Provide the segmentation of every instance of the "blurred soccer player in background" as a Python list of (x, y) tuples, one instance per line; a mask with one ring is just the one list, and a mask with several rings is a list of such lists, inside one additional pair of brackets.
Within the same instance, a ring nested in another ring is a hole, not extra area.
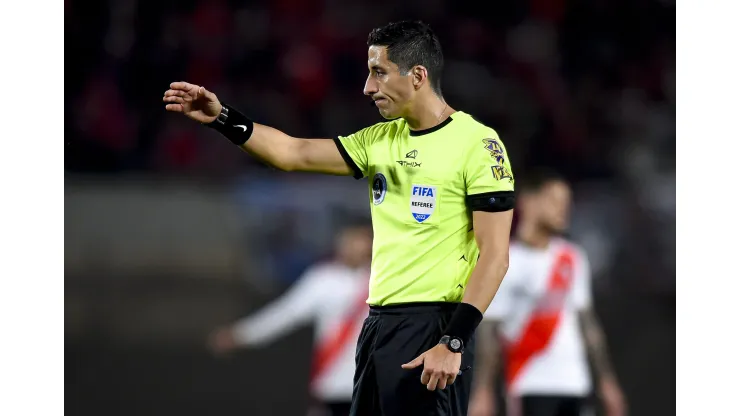
[(510, 398), (507, 416), (579, 416), (592, 389), (587, 355), (590, 355), (598, 381), (598, 390), (608, 416), (621, 416), (625, 414), (625, 402), (607, 353), (607, 348), (603, 332), (592, 308), (589, 262), (583, 250), (561, 236), (568, 226), (571, 201), (571, 189), (568, 183), (556, 174), (542, 171), (516, 183), (519, 191), (517, 203), (520, 214), (516, 235), (510, 250), (510, 268), (494, 301), (486, 313), (478, 335), (478, 349), (474, 392), (471, 401), (470, 416), (494, 416), (503, 407), (496, 404), (494, 382), (499, 368), (500, 356), (504, 357), (503, 368), (507, 394)]
[(253, 121), (200, 85), (174, 81), (163, 97), (167, 110), (183, 114), (220, 132), (233, 143), (272, 166), (285, 171), (314, 172), (368, 178), (374, 236), (369, 295), (370, 314), (358, 339), (351, 415), (466, 415), (473, 374), (465, 371), (473, 365), (474, 333), (508, 268), (509, 240), (514, 203), (514, 179), (506, 150), (495, 130), (475, 120), (471, 115), (453, 109), (442, 96), (441, 83), (444, 60), (440, 42), (431, 29), (421, 22), (405, 21), (372, 30), (368, 39), (368, 76), (363, 90), (387, 122), (375, 124), (350, 135), (329, 139), (299, 139)]
[(227, 352), (240, 347), (249, 347), (265, 345), (302, 325), (314, 322), (315, 328), (315, 346), (311, 377), (311, 394), (331, 416), (345, 416), (349, 414), (353, 389), (354, 357), (356, 341), (364, 320), (368, 314), (368, 308), (366, 303), (372, 246), (372, 230), (368, 224), (357, 222), (343, 228), (338, 234), (335, 243), (334, 259), (311, 266), (286, 293), (257, 312), (226, 327), (215, 330), (210, 339), (211, 348), (220, 353)]

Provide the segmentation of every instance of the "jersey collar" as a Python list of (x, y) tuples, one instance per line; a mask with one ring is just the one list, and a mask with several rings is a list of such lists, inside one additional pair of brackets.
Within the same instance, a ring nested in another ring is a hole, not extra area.
[(409, 136), (420, 136), (432, 133), (443, 128), (453, 120), (451, 116), (448, 116), (445, 120), (437, 125), (427, 129), (419, 130), (409, 130)]

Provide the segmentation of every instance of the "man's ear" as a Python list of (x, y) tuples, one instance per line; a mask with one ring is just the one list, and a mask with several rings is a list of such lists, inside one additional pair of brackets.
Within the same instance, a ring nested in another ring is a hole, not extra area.
[(413, 79), (412, 81), (414, 86), (417, 90), (427, 81), (428, 75), (427, 69), (424, 66), (418, 65), (412, 68), (412, 74)]

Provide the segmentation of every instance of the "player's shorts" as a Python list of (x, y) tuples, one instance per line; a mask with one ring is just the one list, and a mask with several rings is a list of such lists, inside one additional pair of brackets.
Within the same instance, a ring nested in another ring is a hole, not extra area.
[[(423, 365), (411, 370), (402, 369), (401, 365), (411, 361), (438, 343), (458, 303), (418, 303), (377, 307), (371, 306), (369, 317), (365, 320), (357, 345), (352, 408), (350, 414), (356, 416), (466, 416), (472, 381), (472, 371), (466, 371), (455, 379), (454, 383), (443, 390), (429, 391), (421, 382)], [(461, 369), (473, 366), (475, 343), (472, 338), (463, 353)]]
[(578, 396), (540, 395), (523, 395), (516, 400), (515, 408), (520, 408), (510, 413), (522, 416), (582, 416), (584, 410), (585, 398)]

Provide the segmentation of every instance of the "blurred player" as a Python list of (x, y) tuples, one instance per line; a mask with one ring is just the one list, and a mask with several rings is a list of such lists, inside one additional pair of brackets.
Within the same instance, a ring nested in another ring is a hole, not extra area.
[(294, 138), (276, 129), (255, 123), (232, 107), (221, 103), (215, 94), (196, 84), (173, 82), (163, 98), (167, 110), (183, 114), (218, 131), (243, 150), (282, 170), (311, 172), (367, 178), (374, 233), (369, 297), (370, 313), (358, 340), (352, 411), (354, 416), (467, 415), (472, 374), (464, 371), (473, 365), (473, 335), (507, 270), (509, 240), (514, 203), (514, 179), (506, 150), (495, 130), (477, 121), (470, 115), (452, 108), (442, 96), (441, 83), (444, 59), (439, 39), (425, 23), (408, 21), (389, 24), (371, 31), (368, 37), (368, 74), (364, 91), (387, 121), (332, 140)]
[(343, 228), (335, 241), (335, 257), (330, 261), (313, 266), (282, 296), (252, 315), (214, 332), (210, 340), (211, 347), (217, 352), (226, 352), (242, 346), (259, 346), (270, 342), (302, 325), (313, 322), (315, 326), (315, 347), (311, 378), (311, 394), (328, 409), (331, 416), (345, 416), (349, 414), (353, 389), (354, 357), (356, 341), (368, 310), (366, 303), (372, 245), (372, 229), (367, 225), (355, 224)]
[(503, 355), (506, 388), (511, 399), (507, 415), (512, 416), (578, 416), (591, 389), (587, 353), (591, 357), (607, 416), (621, 416), (625, 414), (625, 405), (622, 393), (609, 361), (604, 335), (591, 304), (589, 263), (584, 252), (573, 243), (559, 236), (567, 229), (571, 200), (571, 190), (568, 184), (555, 174), (542, 172), (518, 183), (518, 207), (521, 213), (515, 239), (511, 245), (509, 270), (479, 329), (475, 387), (471, 403), (471, 416), (493, 416), (500, 407), (496, 405), (494, 380), (499, 368), (499, 357)]

